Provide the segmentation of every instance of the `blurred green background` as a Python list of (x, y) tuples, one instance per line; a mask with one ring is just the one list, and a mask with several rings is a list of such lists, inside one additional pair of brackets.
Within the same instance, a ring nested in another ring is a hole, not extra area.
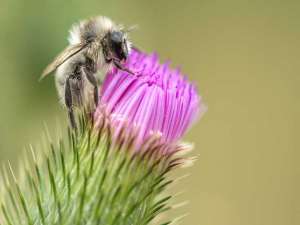
[(300, 42), (300, 1), (282, 0), (267, 1), (219, 0), (126, 1), (76, 0), (67, 1), (55, 0), (0, 0), (0, 130), (0, 164), (10, 159), (16, 167), (24, 147), (41, 142), (44, 123), (49, 125), (51, 133), (55, 133), (55, 128), (66, 120), (64, 112), (58, 104), (52, 76), (39, 83), (38, 78), (43, 68), (67, 43), (66, 39), (70, 25), (80, 19), (94, 15), (103, 14), (127, 25), (139, 24), (139, 29), (132, 34), (133, 41), (147, 51), (156, 50), (163, 59), (171, 59), (174, 65), (180, 65), (185, 73), (198, 84), (201, 93), (209, 108), (202, 120), (190, 131), (185, 140), (195, 142), (196, 146), (194, 153), (201, 155), (195, 165), (184, 172), (192, 174), (175, 188), (186, 191), (178, 198), (189, 199), (190, 203), (185, 208), (173, 212), (173, 214), (189, 213), (181, 222), (188, 225), (300, 225), (300, 185), (299, 146), (300, 78), (299, 74)]

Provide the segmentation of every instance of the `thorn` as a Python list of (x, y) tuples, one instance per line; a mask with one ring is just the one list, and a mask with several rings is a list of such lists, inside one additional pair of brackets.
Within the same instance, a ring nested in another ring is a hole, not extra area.
[(182, 202), (171, 206), (172, 209), (177, 209), (187, 205), (190, 204), (190, 201), (184, 201)]
[(8, 164), (10, 172), (11, 173), (15, 183), (17, 183), (17, 180), (12, 168), (10, 161), (8, 161)]
[(30, 151), (32, 155), (32, 157), (34, 161), (35, 165), (37, 162), (37, 158), (34, 151), (33, 147), (30, 143), (29, 148), (30, 146)]
[(185, 213), (187, 214), (184, 214), (181, 216), (175, 218), (170, 224), (171, 225), (180, 224), (178, 223), (183, 221), (181, 220), (189, 215), (189, 213)]
[(173, 196), (174, 199), (180, 197), (182, 195), (183, 195), (189, 191), (185, 190), (182, 190), (182, 191), (175, 193)]
[(186, 142), (182, 142), (178, 144), (176, 151), (177, 151), (176, 156), (183, 156), (193, 151), (194, 147), (194, 145), (195, 144)]
[(190, 172), (189, 174), (186, 174), (174, 179), (174, 181), (173, 179), (174, 183), (178, 183), (178, 182), (183, 180), (191, 176)]
[(181, 166), (181, 168), (186, 168), (190, 167), (194, 165), (194, 162), (199, 158), (196, 156), (188, 158), (187, 158), (183, 160), (183, 162)]

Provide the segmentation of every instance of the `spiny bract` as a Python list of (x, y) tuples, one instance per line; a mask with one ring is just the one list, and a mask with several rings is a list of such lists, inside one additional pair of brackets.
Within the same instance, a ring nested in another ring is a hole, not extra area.
[(163, 144), (159, 135), (154, 134), (144, 142), (138, 152), (133, 146), (136, 138), (133, 132), (128, 132), (127, 128), (123, 127), (116, 138), (112, 138), (114, 132), (108, 117), (103, 116), (96, 129), (92, 129), (93, 124), (86, 122), (83, 115), (80, 120), (80, 128), (77, 134), (69, 131), (68, 143), (64, 143), (61, 139), (56, 147), (50, 143), (51, 148), (48, 154), (42, 157), (41, 163), (37, 163), (35, 152), (22, 176), (24, 181), (20, 183), (15, 180), (13, 174), (6, 173), (4, 178), (5, 192), (1, 194), (2, 201), (1, 205), (2, 217), (1, 224), (14, 225), (43, 225), (66, 225), (83, 224), (90, 225), (103, 224), (137, 225), (148, 224), (160, 213), (169, 209), (168, 200), (172, 197), (160, 194), (172, 181), (165, 176), (173, 168), (185, 162), (182, 158), (176, 157), (176, 153), (189, 149), (188, 145), (177, 145)]

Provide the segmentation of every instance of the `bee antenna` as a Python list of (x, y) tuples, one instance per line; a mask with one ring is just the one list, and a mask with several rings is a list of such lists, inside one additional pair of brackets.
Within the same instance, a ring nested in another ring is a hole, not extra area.
[(140, 27), (137, 25), (133, 25), (127, 28), (124, 28), (123, 31), (127, 33), (129, 33), (138, 29)]

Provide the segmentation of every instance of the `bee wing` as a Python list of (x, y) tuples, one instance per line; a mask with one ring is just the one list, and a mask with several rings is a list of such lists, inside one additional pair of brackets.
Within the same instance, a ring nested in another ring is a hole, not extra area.
[(46, 76), (51, 73), (55, 70), (66, 61), (70, 58), (75, 55), (82, 50), (87, 47), (87, 44), (85, 44), (79, 43), (81, 44), (71, 45), (67, 47), (54, 59), (52, 63), (47, 66), (43, 72), (40, 79), (42, 79)]

